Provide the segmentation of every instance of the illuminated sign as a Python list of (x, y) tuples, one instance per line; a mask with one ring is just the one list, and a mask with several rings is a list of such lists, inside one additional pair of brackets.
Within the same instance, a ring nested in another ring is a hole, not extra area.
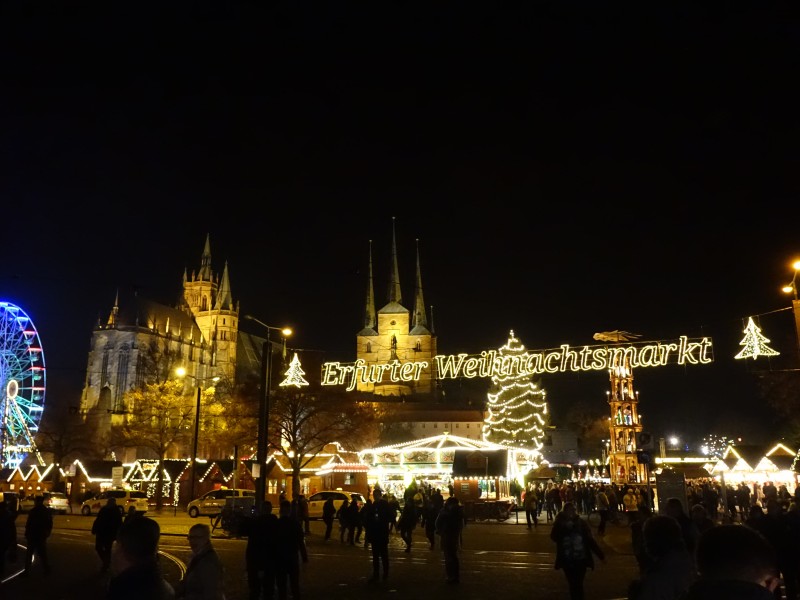
[[(527, 375), (606, 370), (624, 365), (631, 368), (660, 367), (668, 364), (689, 365), (708, 364), (714, 361), (712, 340), (707, 337), (691, 339), (682, 335), (678, 340), (671, 342), (638, 342), (628, 345), (571, 347), (567, 343), (556, 349), (531, 351), (516, 355), (502, 355), (496, 350), (483, 351), (478, 355), (459, 354), (434, 356), (438, 379)], [(358, 383), (377, 383), (388, 380), (394, 383), (419, 381), (421, 373), (430, 367), (429, 361), (401, 362), (397, 360), (379, 364), (358, 360), (354, 363), (329, 362), (322, 365), (322, 386), (347, 385), (348, 391), (352, 391)]]

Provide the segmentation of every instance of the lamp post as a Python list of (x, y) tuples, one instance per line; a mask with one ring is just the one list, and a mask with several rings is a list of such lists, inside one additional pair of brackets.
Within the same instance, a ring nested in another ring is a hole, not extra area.
[[(194, 419), (194, 431), (190, 472), (190, 500), (195, 499), (196, 468), (198, 449), (199, 429), (200, 423), (201, 401), (201, 386), (199, 383), (198, 378), (187, 374), (185, 367), (179, 367), (176, 371), (177, 375), (182, 378), (187, 376), (193, 378), (197, 382), (196, 397), (196, 405)], [(212, 377), (212, 381), (216, 382), (219, 381), (219, 377)]]
[(793, 293), (793, 298), (792, 305), (796, 329), (796, 334), (798, 342), (798, 347), (800, 350), (800, 301), (798, 300), (797, 281), (798, 271), (800, 271), (800, 260), (796, 260), (791, 265), (794, 271), (793, 277), (791, 283), (784, 286), (781, 290), (785, 293)]
[(283, 328), (270, 326), (251, 315), (244, 315), (244, 319), (254, 321), (266, 330), (266, 338), (262, 346), (261, 371), (261, 393), (259, 405), (257, 449), (256, 464), (258, 464), (258, 477), (256, 481), (256, 499), (258, 508), (266, 498), (266, 457), (268, 449), (268, 425), (270, 409), (271, 367), (272, 344), (270, 340), (270, 330), (280, 331), (283, 337), (283, 348), (282, 353), (284, 360), (286, 353), (286, 338), (292, 334), (292, 330), (287, 327)]

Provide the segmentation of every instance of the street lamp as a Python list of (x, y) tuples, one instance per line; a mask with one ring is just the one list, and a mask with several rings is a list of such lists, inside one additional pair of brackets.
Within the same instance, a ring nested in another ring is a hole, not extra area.
[[(190, 477), (190, 500), (195, 499), (196, 468), (198, 449), (199, 430), (201, 405), (201, 386), (197, 377), (188, 374), (183, 366), (176, 369), (176, 374), (182, 378), (187, 376), (193, 379), (197, 382), (196, 399), (196, 406), (194, 418), (194, 432), (192, 454)], [(215, 383), (219, 381), (220, 377), (214, 377), (210, 379)]]
[(284, 360), (286, 355), (286, 338), (294, 333), (287, 327), (282, 328), (270, 326), (251, 315), (244, 315), (244, 319), (253, 321), (262, 326), (266, 331), (266, 338), (262, 346), (261, 373), (261, 395), (259, 405), (257, 450), (256, 463), (258, 467), (258, 476), (256, 482), (256, 496), (258, 508), (266, 497), (266, 456), (268, 448), (268, 426), (270, 407), (271, 366), (272, 344), (270, 340), (270, 330), (280, 331), (283, 337), (282, 355)]
[(793, 293), (793, 300), (792, 305), (796, 328), (796, 334), (798, 342), (798, 346), (800, 349), (800, 301), (798, 300), (797, 283), (797, 279), (798, 271), (800, 271), (800, 260), (796, 260), (791, 264), (794, 271), (793, 277), (791, 283), (783, 287), (782, 290), (785, 293)]

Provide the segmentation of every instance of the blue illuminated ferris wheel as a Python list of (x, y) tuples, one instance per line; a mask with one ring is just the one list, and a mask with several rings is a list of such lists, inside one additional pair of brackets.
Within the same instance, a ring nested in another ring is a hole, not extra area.
[(44, 406), (46, 374), (44, 355), (39, 336), (30, 317), (20, 308), (12, 303), (0, 301), (0, 420), (0, 467), (16, 468), (28, 453), (34, 452), (41, 461), (33, 439), (38, 429)]

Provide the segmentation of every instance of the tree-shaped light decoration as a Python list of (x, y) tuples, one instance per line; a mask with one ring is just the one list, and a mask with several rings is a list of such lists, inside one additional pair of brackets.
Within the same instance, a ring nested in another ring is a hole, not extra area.
[[(492, 377), (492, 387), (488, 394), (488, 415), (484, 423), (482, 432), (484, 440), (500, 444), (541, 450), (548, 410), (544, 391), (531, 381), (531, 376), (520, 372), (519, 368), (502, 369), (503, 373)], [(515, 336), (512, 329), (506, 345), (499, 349), (499, 359), (511, 367), (525, 352), (525, 348)]]
[(288, 369), (285, 374), (286, 378), (279, 384), (281, 387), (292, 386), (300, 387), (310, 385), (303, 377), (305, 373), (302, 369), (297, 353), (295, 353)]
[(733, 358), (737, 359), (750, 358), (756, 359), (759, 356), (776, 356), (781, 354), (767, 345), (771, 341), (763, 335), (760, 328), (755, 324), (752, 317), (750, 317), (746, 327), (743, 331), (745, 334), (744, 338), (740, 341), (739, 345), (743, 346), (742, 350)]

